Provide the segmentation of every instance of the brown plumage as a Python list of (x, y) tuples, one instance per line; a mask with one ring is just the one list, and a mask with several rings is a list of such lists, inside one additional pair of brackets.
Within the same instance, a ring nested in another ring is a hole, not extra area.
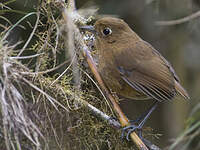
[(109, 17), (105, 17), (97, 21), (94, 26), (95, 30), (96, 40), (95, 45), (97, 49), (98, 53), (99, 59), (98, 69), (105, 83), (110, 89), (118, 94), (127, 98), (138, 100), (147, 99), (155, 99), (159, 101), (170, 100), (178, 93), (185, 98), (188, 99), (189, 97), (187, 93), (181, 85), (179, 80), (173, 68), (163, 56), (148, 43), (141, 39), (123, 20), (116, 18)]

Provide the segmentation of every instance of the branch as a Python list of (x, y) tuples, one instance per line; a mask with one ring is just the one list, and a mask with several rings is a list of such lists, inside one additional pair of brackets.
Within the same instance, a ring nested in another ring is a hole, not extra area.
[(155, 25), (162, 26), (168, 26), (175, 25), (187, 22), (198, 17), (200, 17), (200, 11), (197, 11), (197, 12), (183, 18), (175, 20), (167, 21), (157, 21), (156, 20)]
[(120, 123), (113, 118), (109, 116), (92, 105), (87, 102), (87, 101), (80, 99), (79, 102), (91, 111), (96, 115), (98, 116), (103, 120), (107, 122), (113, 127), (119, 129), (120, 129), (121, 126)]
[[(113, 118), (109, 116), (92, 105), (87, 102), (87, 101), (81, 99), (77, 100), (88, 109), (94, 114), (98, 116), (103, 120), (109, 123), (109, 126), (110, 124), (113, 128), (120, 129), (121, 126), (120, 123)], [(143, 139), (144, 144), (148, 146), (147, 147), (151, 150), (162, 150), (159, 147), (149, 141), (150, 140)]]

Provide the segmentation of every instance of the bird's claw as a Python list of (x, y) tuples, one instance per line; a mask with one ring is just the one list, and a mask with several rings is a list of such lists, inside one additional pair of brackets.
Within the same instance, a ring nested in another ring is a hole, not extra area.
[[(142, 134), (142, 128), (144, 125), (144, 124), (150, 115), (156, 107), (157, 105), (157, 101), (150, 109), (149, 111), (148, 109), (148, 112), (144, 114), (137, 119), (133, 121), (129, 121), (131, 122), (131, 125), (123, 128), (121, 136), (121, 138), (124, 138), (125, 132), (128, 130), (126, 137), (126, 138), (129, 142), (129, 139), (130, 141), (129, 136), (133, 131), (138, 130), (138, 136), (142, 139), (143, 139)], [(134, 124), (136, 123), (137, 125)]]
[(130, 137), (129, 139), (130, 134), (136, 130), (142, 131), (140, 130), (142, 129), (140, 125), (135, 125), (133, 124), (129, 126), (123, 128), (122, 131), (121, 138), (123, 139), (126, 131), (128, 130), (126, 137), (127, 140), (130, 141)]

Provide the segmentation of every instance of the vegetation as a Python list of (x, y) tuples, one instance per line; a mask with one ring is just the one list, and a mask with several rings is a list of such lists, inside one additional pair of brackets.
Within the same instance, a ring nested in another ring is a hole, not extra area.
[[(10, 1), (0, 2), (0, 65), (0, 149), (4, 150), (17, 149), (63, 149), (67, 150), (88, 149), (114, 149), (119, 150), (132, 149), (136, 149), (132, 142), (124, 141), (120, 140), (121, 130), (114, 128), (95, 114), (87, 105), (90, 104), (110, 116), (115, 117), (112, 107), (100, 90), (82, 54), (82, 46), (81, 41), (83, 40), (74, 23), (77, 25), (84, 23), (88, 24), (93, 23), (95, 19), (99, 17), (95, 8), (82, 9), (78, 10), (81, 16), (71, 13), (69, 8), (66, 9), (72, 20), (67, 23), (63, 20), (62, 11), (60, 5), (57, 1), (50, 0), (37, 2), (35, 1), (31, 4), (27, 4), (28, 8), (23, 10), (17, 4), (15, 8), (13, 6), (17, 1), (9, 0)], [(167, 146), (171, 150), (181, 149), (186, 150), (192, 149), (199, 150), (200, 124), (200, 108), (198, 100), (198, 105), (191, 110), (191, 114), (181, 135)], [(145, 128), (144, 133), (145, 138), (160, 144), (158, 140), (158, 135), (150, 128)], [(146, 1), (146, 5), (152, 5), (153, 13), (157, 12), (158, 8), (162, 7), (160, 0), (156, 1)], [(187, 76), (180, 63), (176, 63), (176, 67), (182, 74), (185, 81)], [(171, 54), (172, 59), (179, 49), (180, 44), (185, 40), (184, 37), (176, 41), (177, 51)], [(84, 35), (88, 47), (92, 38), (90, 34)], [(192, 94), (198, 97), (198, 86), (194, 86), (195, 88)], [(188, 77), (192, 84), (199, 80), (196, 78), (192, 80)], [(95, 50), (91, 52), (95, 58)], [(184, 29), (178, 29), (177, 33), (183, 30)], [(172, 29), (170, 30), (177, 30), (176, 26)], [(198, 7), (198, 5), (195, 0), (195, 6)], [(13, 13), (16, 17), (12, 18)], [(70, 32), (73, 30), (77, 32)]]

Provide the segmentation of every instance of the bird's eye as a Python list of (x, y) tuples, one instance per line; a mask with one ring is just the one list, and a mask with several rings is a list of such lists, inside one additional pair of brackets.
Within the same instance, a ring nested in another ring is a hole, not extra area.
[(112, 30), (109, 28), (105, 28), (103, 31), (103, 32), (104, 35), (108, 35), (112, 33)]

